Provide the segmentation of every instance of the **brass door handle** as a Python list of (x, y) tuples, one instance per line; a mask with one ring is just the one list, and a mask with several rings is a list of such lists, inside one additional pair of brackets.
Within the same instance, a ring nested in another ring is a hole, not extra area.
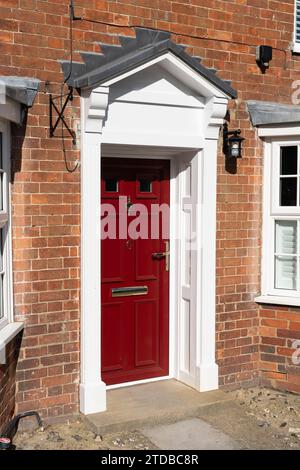
[(155, 259), (159, 260), (163, 259), (166, 255), (166, 253), (162, 252), (156, 252), (152, 254), (152, 257)]
[(167, 241), (165, 242), (166, 246), (166, 251), (164, 252), (156, 252), (152, 254), (152, 258), (158, 260), (164, 259), (165, 257), (165, 270), (168, 271), (169, 271), (169, 258), (170, 254), (169, 247), (169, 242)]

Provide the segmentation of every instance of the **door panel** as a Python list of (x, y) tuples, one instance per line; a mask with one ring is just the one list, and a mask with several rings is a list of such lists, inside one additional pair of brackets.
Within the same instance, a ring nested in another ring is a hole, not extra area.
[[(107, 238), (101, 240), (102, 298), (102, 379), (107, 385), (168, 375), (169, 371), (169, 276), (164, 258), (153, 257), (153, 253), (164, 252), (168, 240), (163, 238), (164, 233), (160, 225), (152, 232), (151, 228), (154, 224), (157, 207), (153, 210), (153, 205), (169, 204), (170, 192), (170, 170), (169, 161), (161, 160), (115, 159), (103, 158), (102, 167), (102, 217), (103, 225), (110, 226), (112, 235), (116, 232), (116, 239), (112, 240)], [(133, 287), (143, 288), (134, 292), (127, 290)], [(111, 205), (115, 211), (110, 211), (107, 205)], [(168, 213), (164, 223), (169, 224)], [(151, 231), (157, 238), (151, 240)], [(123, 200), (120, 206), (120, 196)]]
[(151, 300), (147, 301), (138, 301), (135, 305), (135, 330), (140, 333), (135, 336), (135, 367), (154, 365), (158, 362), (159, 356), (159, 345), (157, 340), (158, 336), (159, 322), (159, 317), (158, 302), (155, 300)]
[(117, 370), (121, 370), (125, 368), (122, 359), (122, 345), (123, 341), (122, 339), (124, 332), (124, 314), (121, 303), (107, 304), (102, 306), (102, 328), (107, 331), (113, 331), (115, 336), (115, 341), (112, 348), (112, 346), (109, 335), (103, 335), (102, 340), (103, 353), (102, 358), (102, 371)]

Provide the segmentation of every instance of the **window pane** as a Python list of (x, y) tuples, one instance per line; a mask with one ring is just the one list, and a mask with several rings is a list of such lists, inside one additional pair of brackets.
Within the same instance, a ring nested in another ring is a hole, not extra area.
[(3, 275), (0, 274), (0, 318), (1, 320), (4, 316), (4, 307), (3, 290)]
[(152, 190), (152, 184), (151, 180), (145, 178), (142, 178), (139, 180), (140, 184), (140, 192), (151, 192)]
[(0, 131), (0, 170), (3, 169), (3, 163), (2, 148), (2, 134)]
[(0, 169), (0, 210), (1, 212), (4, 208), (3, 207), (3, 174)]
[(0, 230), (0, 319), (3, 318), (4, 314), (4, 308), (3, 289), (3, 251), (2, 234), (2, 230)]
[(296, 290), (297, 286), (297, 257), (279, 256), (275, 256), (275, 288), (280, 289), (292, 290)]
[(276, 221), (276, 237), (275, 250), (277, 254), (297, 254), (297, 221)]
[(296, 206), (297, 204), (297, 178), (292, 178), (288, 177), (286, 178), (281, 178), (280, 181), (280, 205), (283, 206)]
[(2, 133), (0, 133), (0, 211), (3, 210), (3, 164), (2, 147)]
[(281, 147), (281, 175), (297, 175), (298, 171), (298, 150), (297, 146), (289, 146), (287, 147)]
[(118, 190), (118, 183), (117, 179), (113, 178), (106, 178), (105, 181), (105, 191), (108, 192), (117, 192)]

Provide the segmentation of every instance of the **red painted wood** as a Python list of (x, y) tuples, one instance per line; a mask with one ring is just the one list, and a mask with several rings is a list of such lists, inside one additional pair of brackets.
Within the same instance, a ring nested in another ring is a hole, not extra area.
[[(151, 253), (165, 251), (165, 244), (161, 232), (159, 239), (122, 239), (117, 234), (117, 240), (102, 240), (102, 345), (102, 380), (109, 385), (169, 375), (169, 274), (165, 269), (165, 260), (154, 260)], [(144, 215), (145, 220), (151, 227), (151, 204), (170, 204), (170, 161), (159, 160), (115, 159), (103, 158), (102, 169), (102, 204), (112, 204), (115, 208), (119, 207), (119, 196), (130, 197), (132, 203), (146, 205), (149, 215)], [(127, 287), (133, 286), (148, 286), (148, 295), (112, 298), (112, 288)], [(105, 192), (105, 178), (118, 178), (118, 193)], [(139, 179), (153, 179), (151, 192), (140, 192)], [(128, 225), (136, 217), (128, 216)], [(120, 214), (117, 212), (117, 229)]]

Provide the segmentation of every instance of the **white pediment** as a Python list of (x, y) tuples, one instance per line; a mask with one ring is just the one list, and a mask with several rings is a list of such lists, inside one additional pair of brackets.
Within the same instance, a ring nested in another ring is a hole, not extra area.
[(110, 97), (110, 102), (116, 101), (139, 102), (175, 106), (179, 106), (204, 108), (205, 98), (197, 94), (174, 76), (159, 64), (156, 64), (148, 68), (140, 71), (111, 86)]

